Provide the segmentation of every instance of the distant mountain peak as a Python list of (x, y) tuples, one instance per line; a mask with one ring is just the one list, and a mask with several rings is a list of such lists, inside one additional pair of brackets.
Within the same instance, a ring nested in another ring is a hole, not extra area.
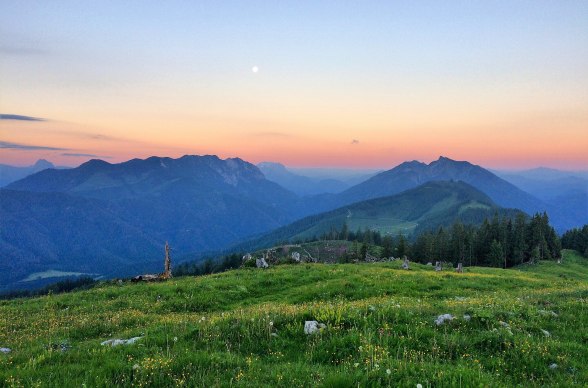
[(285, 165), (282, 164), (277, 162), (269, 162), (265, 161), (267, 162), (261, 162), (257, 164), (258, 168), (263, 169), (269, 170), (270, 169), (277, 171), (288, 171)]
[(81, 169), (87, 170), (96, 169), (107, 166), (111, 166), (111, 164), (103, 160), (99, 159), (92, 159), (80, 165), (78, 168)]
[(543, 209), (545, 205), (541, 201), (481, 167), (466, 161), (456, 161), (445, 156), (440, 156), (437, 160), (427, 164), (414, 161), (403, 163), (392, 169), (379, 174), (361, 184), (351, 188), (342, 194), (344, 201), (349, 203), (363, 200), (391, 195), (410, 189), (429, 181), (441, 181), (458, 180), (466, 182), (486, 194), (499, 205), (508, 208), (517, 208), (530, 213)]
[(44, 159), (40, 159), (36, 161), (36, 162), (33, 166), (37, 168), (44, 168), (42, 169), (49, 168), (53, 168), (55, 167), (54, 164)]
[(444, 156), (440, 156), (437, 160), (430, 163), (429, 166), (440, 165), (453, 165), (451, 164), (460, 165), (473, 165), (473, 164), (467, 161), (458, 161)]

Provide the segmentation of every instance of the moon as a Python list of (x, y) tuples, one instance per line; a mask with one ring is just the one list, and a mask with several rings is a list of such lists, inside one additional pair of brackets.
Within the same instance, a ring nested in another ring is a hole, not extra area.
[(255, 73), (257, 73), (259, 71), (259, 67), (257, 66), (253, 66), (252, 68), (252, 72)]

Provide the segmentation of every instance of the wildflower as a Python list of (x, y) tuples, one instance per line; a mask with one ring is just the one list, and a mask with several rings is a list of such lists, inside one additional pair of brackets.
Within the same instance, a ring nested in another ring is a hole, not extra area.
[(273, 326), (274, 325), (273, 321), (270, 321), (269, 324), (269, 326)]
[(176, 338), (175, 336), (173, 339), (174, 342), (177, 342), (178, 340), (177, 336)]
[(390, 369), (386, 369), (386, 374), (390, 375), (391, 374), (391, 370)]
[(417, 385), (416, 383), (416, 388), (423, 388), (422, 384), (418, 383)]
[(357, 368), (359, 365), (359, 363), (354, 363), (354, 367)]

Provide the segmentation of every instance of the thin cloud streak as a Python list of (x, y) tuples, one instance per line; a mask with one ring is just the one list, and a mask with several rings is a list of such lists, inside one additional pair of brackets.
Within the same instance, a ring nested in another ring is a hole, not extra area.
[(47, 121), (46, 119), (29, 116), (12, 114), (0, 114), (0, 120), (7, 120), (28, 121), (41, 121), (39, 122)]
[(92, 154), (82, 153), (62, 153), (61, 156), (70, 157), (90, 157), (95, 158), (112, 159), (112, 157), (110, 156), (105, 156)]
[(28, 145), (8, 142), (0, 141), (0, 149), (13, 149), (27, 151), (43, 150), (54, 151), (65, 151), (69, 150), (68, 148), (50, 147), (46, 146), (42, 146)]

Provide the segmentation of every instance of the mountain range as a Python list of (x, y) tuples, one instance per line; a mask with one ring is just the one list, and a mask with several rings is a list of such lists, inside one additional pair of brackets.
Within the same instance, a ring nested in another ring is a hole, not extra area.
[(21, 167), (3, 164), (0, 164), (0, 187), (5, 186), (13, 182), (24, 178), (37, 172), (47, 169), (53, 169), (57, 168), (62, 169), (69, 168), (67, 167), (57, 167), (52, 163), (48, 161), (43, 159), (39, 159), (36, 163), (30, 166)]
[[(353, 186), (349, 183), (342, 180), (330, 178), (316, 178), (297, 174), (291, 171), (283, 164), (271, 162), (263, 162), (256, 165), (265, 176), (269, 180), (279, 184), (283, 187), (301, 196), (315, 195), (325, 193), (338, 193)], [(369, 175), (364, 178), (367, 179)]]
[[(135, 159), (121, 164), (112, 164), (99, 160), (92, 160), (74, 169), (66, 170), (47, 169), (12, 184), (0, 191), (0, 236), (2, 254), (11, 269), (0, 273), (0, 285), (23, 274), (50, 270), (115, 272), (125, 265), (135, 265), (131, 272), (153, 270), (153, 266), (145, 265), (159, 257), (164, 243), (169, 240), (177, 254), (219, 250), (248, 236), (268, 231), (292, 221), (305, 212), (298, 197), (275, 183), (267, 180), (255, 166), (240, 159), (222, 160), (215, 156), (185, 156), (178, 159), (154, 157), (143, 160)], [(20, 264), (26, 257), (26, 267)], [(13, 269), (21, 265), (21, 271)]]
[[(377, 205), (385, 211), (393, 208), (394, 199), (386, 198), (405, 192), (417, 199), (422, 191), (407, 191), (434, 181), (461, 181), (469, 187), (455, 186), (433, 189), (440, 192), (453, 191), (457, 195), (466, 192), (486, 209), (493, 212), (500, 208), (515, 208), (530, 213), (547, 210), (560, 231), (588, 218), (588, 211), (575, 218), (541, 200), (479, 166), (442, 157), (429, 164), (414, 161), (406, 162), (372, 177), (339, 193), (323, 193), (315, 195), (299, 195), (268, 179), (262, 171), (269, 165), (257, 166), (237, 158), (222, 160), (215, 156), (187, 156), (179, 158), (153, 157), (113, 164), (100, 160), (92, 160), (75, 168), (64, 170), (46, 169), (10, 184), (0, 191), (0, 285), (14, 285), (31, 274), (53, 271), (90, 273), (108, 276), (119, 276), (159, 270), (163, 246), (166, 240), (173, 246), (175, 257), (195, 257), (206, 252), (216, 252), (260, 236), (308, 216), (339, 222), (342, 209), (356, 203), (381, 198), (382, 202), (364, 203), (352, 211), (351, 226), (357, 221), (366, 228), (381, 225), (363, 213)], [(395, 219), (422, 228), (439, 224), (436, 220), (452, 221), (463, 212), (460, 207), (444, 207), (448, 212), (442, 216), (428, 212), (426, 217), (403, 218), (391, 210), (388, 216), (375, 215), (379, 219)], [(292, 179), (282, 185), (290, 187), (301, 181), (298, 175), (281, 174)], [(412, 206), (426, 208), (418, 199)], [(388, 224), (383, 226), (397, 229), (405, 226)], [(316, 215), (338, 209), (333, 213)], [(282, 172), (281, 167), (270, 166)]]

